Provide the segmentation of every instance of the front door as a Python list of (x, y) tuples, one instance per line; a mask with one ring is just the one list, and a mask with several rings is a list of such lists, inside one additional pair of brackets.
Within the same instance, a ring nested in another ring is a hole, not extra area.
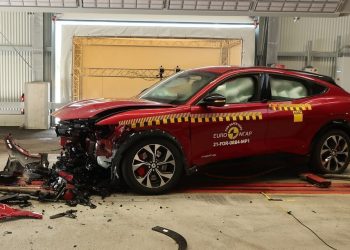
[(202, 105), (201, 102), (191, 107), (191, 143), (193, 164), (198, 166), (207, 164), (213, 162), (263, 153), (267, 151), (265, 140), (267, 126), (264, 118), (267, 112), (268, 104), (261, 101), (261, 92), (263, 84), (263, 79), (262, 75), (256, 74), (249, 74), (228, 79), (219, 84), (207, 94), (215, 93), (223, 95), (226, 99), (226, 105), (221, 107), (207, 106)]

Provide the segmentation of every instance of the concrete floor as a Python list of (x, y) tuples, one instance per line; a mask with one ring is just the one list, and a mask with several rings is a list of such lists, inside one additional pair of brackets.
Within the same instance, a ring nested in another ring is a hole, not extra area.
[[(188, 243), (188, 249), (324, 249), (328, 248), (313, 234), (294, 219), (287, 211), (291, 211), (295, 216), (312, 229), (329, 244), (337, 249), (349, 249), (350, 245), (350, 195), (272, 195), (284, 201), (268, 201), (262, 194), (236, 194), (180, 193), (158, 196), (142, 196), (129, 193), (125, 194), (116, 194), (103, 200), (98, 197), (93, 197), (93, 201), (97, 206), (96, 210), (77, 205), (78, 219), (62, 218), (54, 220), (49, 219), (50, 215), (65, 211), (70, 208), (63, 204), (57, 203), (42, 203), (34, 202), (28, 209), (32, 211), (43, 213), (45, 217), (41, 220), (28, 219), (0, 222), (0, 231), (1, 249), (177, 249), (176, 243), (166, 236), (151, 230), (153, 226), (162, 226), (173, 230), (183, 235)], [(51, 131), (29, 131), (13, 129), (12, 133), (18, 143), (34, 152), (48, 151), (54, 153), (58, 152), (58, 141)], [(0, 141), (0, 167), (5, 164), (7, 156), (4, 143)], [(4, 137), (10, 130), (0, 127), (0, 138)]]

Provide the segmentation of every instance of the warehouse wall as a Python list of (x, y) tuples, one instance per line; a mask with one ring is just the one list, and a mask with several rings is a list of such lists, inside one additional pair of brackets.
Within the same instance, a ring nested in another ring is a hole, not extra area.
[[(293, 17), (280, 17), (279, 33), (280, 37), (279, 42), (279, 53), (290, 52), (304, 52), (304, 56), (306, 54), (308, 41), (312, 41), (312, 50), (322, 52), (335, 52), (336, 50), (337, 36), (341, 36), (341, 47), (350, 44), (350, 16), (343, 16), (345, 17), (325, 18), (301, 17), (298, 21), (294, 22)], [(312, 66), (318, 67), (319, 73), (334, 76), (335, 70), (335, 58), (314, 58), (312, 61)], [(279, 63), (284, 64), (289, 68), (298, 69), (302, 69), (306, 64), (306, 58), (301, 56), (297, 58), (293, 57), (287, 57), (279, 57)]]
[[(19, 101), (20, 96), (24, 90), (24, 83), (32, 80), (32, 71), (29, 65), (30, 65), (32, 60), (31, 41), (31, 23), (32, 15), (25, 12), (0, 12), (0, 90), (0, 102), (14, 102)], [(16, 50), (12, 48), (16, 45)]]

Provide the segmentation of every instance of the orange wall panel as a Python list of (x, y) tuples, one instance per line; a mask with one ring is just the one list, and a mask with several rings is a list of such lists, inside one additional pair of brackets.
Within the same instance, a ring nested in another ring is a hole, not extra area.
[[(200, 40), (200, 46), (193, 46), (199, 40), (183, 39), (149, 39), (129, 38), (131, 39), (120, 38), (120, 44), (116, 38), (83, 38), (82, 48), (80, 58), (81, 62), (79, 65), (81, 74), (79, 82), (79, 99), (96, 98), (124, 98), (134, 96), (141, 92), (144, 89), (159, 81), (156, 75), (157, 71), (161, 65), (166, 69), (174, 69), (178, 64), (182, 70), (198, 67), (221, 65), (222, 57), (221, 47), (218, 47), (218, 41), (210, 40)], [(228, 64), (233, 65), (241, 65), (241, 54), (242, 48), (241, 41), (237, 40), (228, 51)], [(150, 76), (154, 78), (148, 78), (135, 75), (133, 77), (116, 76), (115, 69), (121, 69), (134, 70), (143, 69), (154, 70)], [(98, 72), (93, 70), (98, 68)]]

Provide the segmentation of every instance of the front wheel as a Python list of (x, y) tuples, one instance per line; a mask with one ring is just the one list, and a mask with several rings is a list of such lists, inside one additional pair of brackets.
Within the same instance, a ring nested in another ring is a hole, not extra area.
[(315, 168), (320, 172), (326, 174), (339, 174), (344, 172), (348, 166), (350, 159), (350, 139), (348, 135), (344, 131), (335, 129), (327, 132), (318, 139), (314, 147), (312, 154), (312, 163)]
[(136, 142), (128, 151), (122, 165), (122, 172), (124, 179), (128, 186), (138, 193), (149, 194), (158, 194), (166, 192), (177, 184), (181, 176), (183, 170), (183, 166), (181, 154), (176, 146), (168, 140), (161, 138), (150, 138)]

